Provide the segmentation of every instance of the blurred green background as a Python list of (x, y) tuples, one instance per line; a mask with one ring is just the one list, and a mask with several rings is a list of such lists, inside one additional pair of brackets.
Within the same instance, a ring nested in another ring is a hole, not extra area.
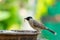
[[(30, 29), (27, 27), (22, 27), (27, 25), (26, 23), (24, 26), (24, 21), (23, 21), (25, 17), (30, 16), (34, 17), (36, 20), (42, 21), (43, 24), (47, 27), (53, 30), (57, 33), (57, 35), (53, 35), (53, 34), (46, 30), (43, 30), (41, 34), (42, 39), (44, 40), (60, 40), (60, 1), (58, 0), (0, 0), (0, 30), (15, 30), (26, 29)], [(46, 39), (44, 39), (44, 38), (45, 38)]]

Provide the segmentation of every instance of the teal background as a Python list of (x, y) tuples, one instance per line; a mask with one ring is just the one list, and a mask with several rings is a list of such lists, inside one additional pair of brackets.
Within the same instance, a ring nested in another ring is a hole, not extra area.
[[(49, 40), (60, 40), (60, 22), (54, 22), (50, 21), (46, 21), (42, 23), (46, 24), (44, 25), (51, 29), (55, 31), (57, 34), (58, 35), (53, 35), (53, 34), (46, 30), (43, 30), (42, 33), (43, 37), (47, 38)], [(56, 15), (56, 14), (60, 14), (60, 2), (58, 1), (56, 1), (55, 5), (51, 6), (48, 7), (48, 16), (51, 16), (52, 17)]]

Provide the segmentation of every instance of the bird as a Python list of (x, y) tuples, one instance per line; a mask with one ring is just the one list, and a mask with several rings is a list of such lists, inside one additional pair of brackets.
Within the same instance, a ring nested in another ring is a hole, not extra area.
[(47, 30), (53, 34), (56, 35), (56, 32), (52, 30), (45, 26), (42, 22), (38, 22), (37, 20), (33, 19), (33, 17), (29, 16), (23, 19), (26, 20), (27, 20), (31, 27), (36, 30), (39, 31), (40, 29), (45, 30)]

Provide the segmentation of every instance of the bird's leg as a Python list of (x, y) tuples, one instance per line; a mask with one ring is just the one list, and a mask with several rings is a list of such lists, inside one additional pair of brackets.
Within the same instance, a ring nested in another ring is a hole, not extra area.
[(41, 30), (38, 28), (36, 28), (36, 29), (39, 35), (40, 33), (41, 35)]

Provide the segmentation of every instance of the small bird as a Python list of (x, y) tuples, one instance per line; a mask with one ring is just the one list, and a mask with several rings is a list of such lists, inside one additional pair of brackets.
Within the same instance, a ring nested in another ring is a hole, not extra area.
[(23, 19), (27, 20), (31, 27), (38, 31), (41, 29), (43, 30), (47, 30), (55, 35), (57, 35), (55, 34), (57, 33), (52, 30), (44, 26), (42, 23), (35, 20), (30, 16)]

